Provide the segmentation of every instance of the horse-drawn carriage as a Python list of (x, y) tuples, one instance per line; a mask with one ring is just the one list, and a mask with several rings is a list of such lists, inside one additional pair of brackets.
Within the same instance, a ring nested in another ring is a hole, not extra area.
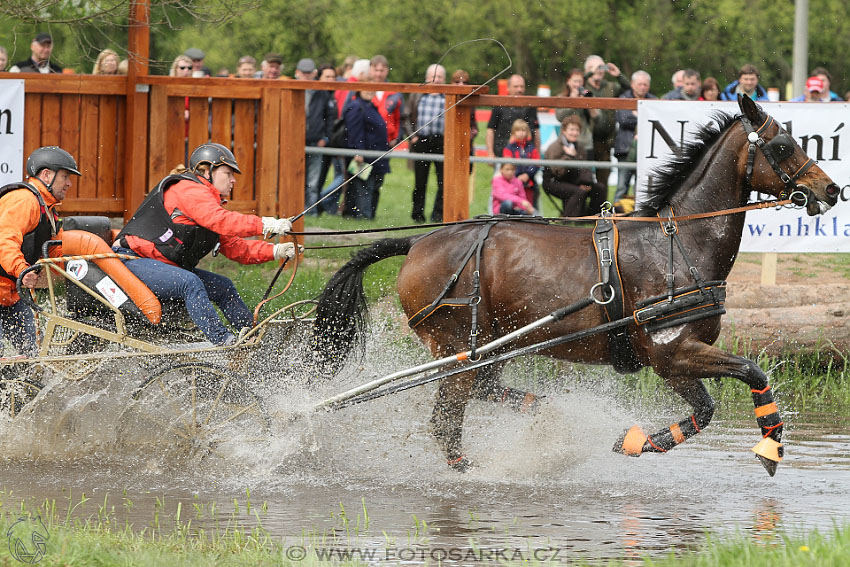
[[(106, 373), (105, 380), (119, 380), (128, 377), (136, 383), (127, 386), (131, 399), (123, 401), (135, 412), (135, 427), (147, 429), (148, 436), (162, 443), (187, 442), (189, 447), (213, 447), (218, 436), (232, 435), (232, 431), (251, 432), (253, 438), (270, 426), (261, 390), (264, 380), (273, 378), (273, 372), (258, 377), (255, 367), (275, 368), (267, 363), (272, 356), (285, 356), (284, 346), (291, 337), (305, 334), (312, 302), (300, 302), (282, 307), (259, 319), (259, 308), (255, 312), (256, 326), (240, 335), (233, 346), (214, 346), (195, 328), (182, 306), (162, 302), (121, 263), (126, 256), (114, 253), (109, 246), (115, 235), (106, 217), (71, 217), (64, 219), (63, 257), (49, 258), (49, 249), (60, 241), (46, 242), (42, 260), (21, 273), (17, 283), (20, 296), (36, 313), (39, 338), (37, 355), (0, 358), (0, 411), (8, 419), (27, 411), (37, 411), (32, 404), (45, 387), (87, 381)], [(20, 285), (24, 274), (43, 269), (46, 287), (38, 300)]]
[[(593, 228), (553, 224), (536, 219), (491, 218), (468, 221), (410, 237), (381, 240), (360, 251), (332, 277), (320, 298), (311, 342), (320, 371), (330, 375), (342, 366), (364, 328), (363, 271), (371, 264), (393, 255), (407, 255), (398, 279), (399, 299), (412, 327), (437, 360), (392, 374), (315, 404), (314, 409), (340, 407), (434, 381), (440, 382), (432, 418), (434, 433), (453, 469), (468, 468), (461, 442), (465, 407), (471, 398), (500, 399), (508, 391), (499, 389), (498, 370), (512, 357), (535, 353), (575, 362), (612, 365), (623, 373), (649, 366), (695, 410), (681, 421), (648, 435), (635, 425), (615, 443), (615, 451), (634, 456), (647, 452), (665, 452), (704, 430), (713, 417), (714, 403), (701, 380), (713, 377), (735, 377), (750, 388), (762, 439), (753, 449), (772, 476), (782, 456), (782, 422), (766, 374), (752, 360), (729, 354), (713, 346), (719, 335), (727, 276), (738, 253), (746, 209), (793, 205), (804, 207), (809, 215), (821, 214), (837, 203), (839, 187), (811, 160), (780, 125), (747, 97), (742, 97), (739, 116), (720, 115), (659, 172), (644, 204), (630, 217), (599, 216)], [(150, 399), (157, 408), (152, 423), (177, 438), (207, 439), (228, 422), (254, 420), (239, 427), (263, 428), (263, 400), (241, 375), (250, 364), (252, 353), (270, 333), (299, 333), (304, 317), (278, 318), (287, 308), (277, 310), (231, 347), (215, 347), (194, 342), (178, 345), (172, 333), (158, 339), (141, 339), (131, 332), (120, 306), (81, 284), (80, 270), (67, 261), (64, 271), (47, 259), (49, 308), (42, 313), (45, 331), (37, 359), (2, 359), (0, 392), (5, 410), (14, 414), (42, 388), (31, 370), (47, 369), (80, 378), (104, 360), (144, 359), (147, 370), (132, 397)], [(93, 314), (76, 308), (77, 317), (61, 316), (50, 275), (55, 273), (92, 296), (112, 319), (109, 327), (84, 320)], [(104, 341), (96, 354), (79, 354), (73, 349), (78, 342)], [(144, 297), (133, 297), (143, 329), (149, 332)], [(751, 191), (772, 195), (779, 200), (747, 205)], [(86, 248), (80, 260), (106, 263)], [(518, 396), (516, 407), (524, 408), (532, 397)]]

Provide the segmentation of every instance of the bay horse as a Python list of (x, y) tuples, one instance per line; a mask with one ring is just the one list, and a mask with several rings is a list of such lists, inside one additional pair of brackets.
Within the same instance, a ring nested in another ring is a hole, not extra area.
[[(518, 348), (610, 322), (607, 303), (614, 298), (628, 317), (651, 299), (682, 294), (684, 284), (698, 283), (690, 288), (708, 289), (707, 281), (724, 284), (738, 253), (746, 214), (729, 210), (744, 206), (752, 190), (802, 204), (810, 216), (823, 213), (836, 203), (839, 189), (772, 117), (745, 95), (738, 99), (741, 115), (718, 114), (677, 155), (657, 169), (645, 200), (633, 217), (656, 217), (660, 222), (628, 222), (629, 217), (612, 218), (618, 230), (613, 277), (621, 289), (602, 287), (608, 292), (599, 294), (603, 271), (592, 228), (495, 219), (484, 231), (481, 223), (451, 225), (426, 234), (378, 241), (358, 253), (334, 275), (320, 296), (313, 341), (319, 360), (336, 370), (362, 336), (366, 306), (361, 277), (367, 266), (393, 255), (407, 255), (398, 275), (397, 287), (403, 309), (416, 323), (414, 330), (435, 358), (467, 350), (473, 329), (479, 341), (491, 341), (583, 298), (596, 297), (590, 306), (517, 340), (510, 348)], [(540, 354), (577, 363), (613, 365), (620, 372), (650, 367), (694, 409), (692, 415), (649, 436), (633, 426), (615, 444), (614, 451), (635, 456), (645, 452), (665, 452), (703, 430), (712, 419), (715, 405), (702, 380), (717, 377), (735, 377), (750, 388), (762, 439), (754, 450), (772, 477), (782, 456), (782, 423), (766, 374), (752, 361), (712, 346), (719, 336), (722, 310), (714, 309), (705, 317), (683, 317), (655, 330), (632, 319), (618, 335), (596, 334), (545, 349)], [(461, 443), (465, 407), (472, 397), (492, 397), (497, 369), (471, 370), (441, 380), (430, 423), (450, 465), (463, 472), (468, 466)], [(423, 318), (416, 315), (429, 306), (453, 278), (452, 297), (474, 296), (474, 301), (449, 301)], [(476, 325), (470, 316), (470, 303), (478, 302)], [(480, 257), (475, 263), (469, 259), (475, 249)]]

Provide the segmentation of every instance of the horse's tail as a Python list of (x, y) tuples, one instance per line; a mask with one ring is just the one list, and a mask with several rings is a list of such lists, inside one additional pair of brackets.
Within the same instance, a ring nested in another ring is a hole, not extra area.
[(362, 338), (367, 326), (367, 318), (368, 312), (362, 282), (364, 272), (367, 267), (389, 257), (407, 254), (413, 243), (420, 235), (413, 235), (405, 238), (383, 239), (360, 251), (334, 274), (320, 295), (313, 332), (313, 345), (321, 370), (336, 374), (354, 347), (362, 347)]

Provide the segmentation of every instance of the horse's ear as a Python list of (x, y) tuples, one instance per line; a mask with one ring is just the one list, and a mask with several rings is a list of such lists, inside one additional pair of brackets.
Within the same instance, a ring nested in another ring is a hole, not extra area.
[(748, 95), (739, 93), (737, 96), (737, 100), (742, 114), (748, 118), (752, 122), (761, 122), (762, 118), (762, 114), (761, 110), (758, 106)]

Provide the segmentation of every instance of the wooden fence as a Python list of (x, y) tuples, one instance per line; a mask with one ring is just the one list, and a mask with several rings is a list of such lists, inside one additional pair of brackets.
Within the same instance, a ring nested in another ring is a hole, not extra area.
[[(182, 79), (158, 76), (116, 77), (77, 75), (0, 74), (4, 78), (25, 79), (25, 115), (24, 156), (43, 145), (59, 145), (75, 156), (83, 174), (69, 193), (62, 206), (62, 214), (97, 214), (129, 218), (152, 186), (179, 163), (185, 163), (187, 154), (198, 145), (209, 140), (231, 145), (242, 169), (229, 208), (262, 215), (289, 216), (304, 210), (305, 89), (356, 90), (362, 83), (245, 79)], [(497, 105), (542, 107), (637, 108), (634, 99), (509, 97), (476, 94), (456, 104), (476, 88), (471, 86), (383, 83), (382, 90), (400, 92), (440, 92), (446, 95), (444, 220), (450, 221), (468, 218), (469, 143), (469, 118), (472, 107)]]

